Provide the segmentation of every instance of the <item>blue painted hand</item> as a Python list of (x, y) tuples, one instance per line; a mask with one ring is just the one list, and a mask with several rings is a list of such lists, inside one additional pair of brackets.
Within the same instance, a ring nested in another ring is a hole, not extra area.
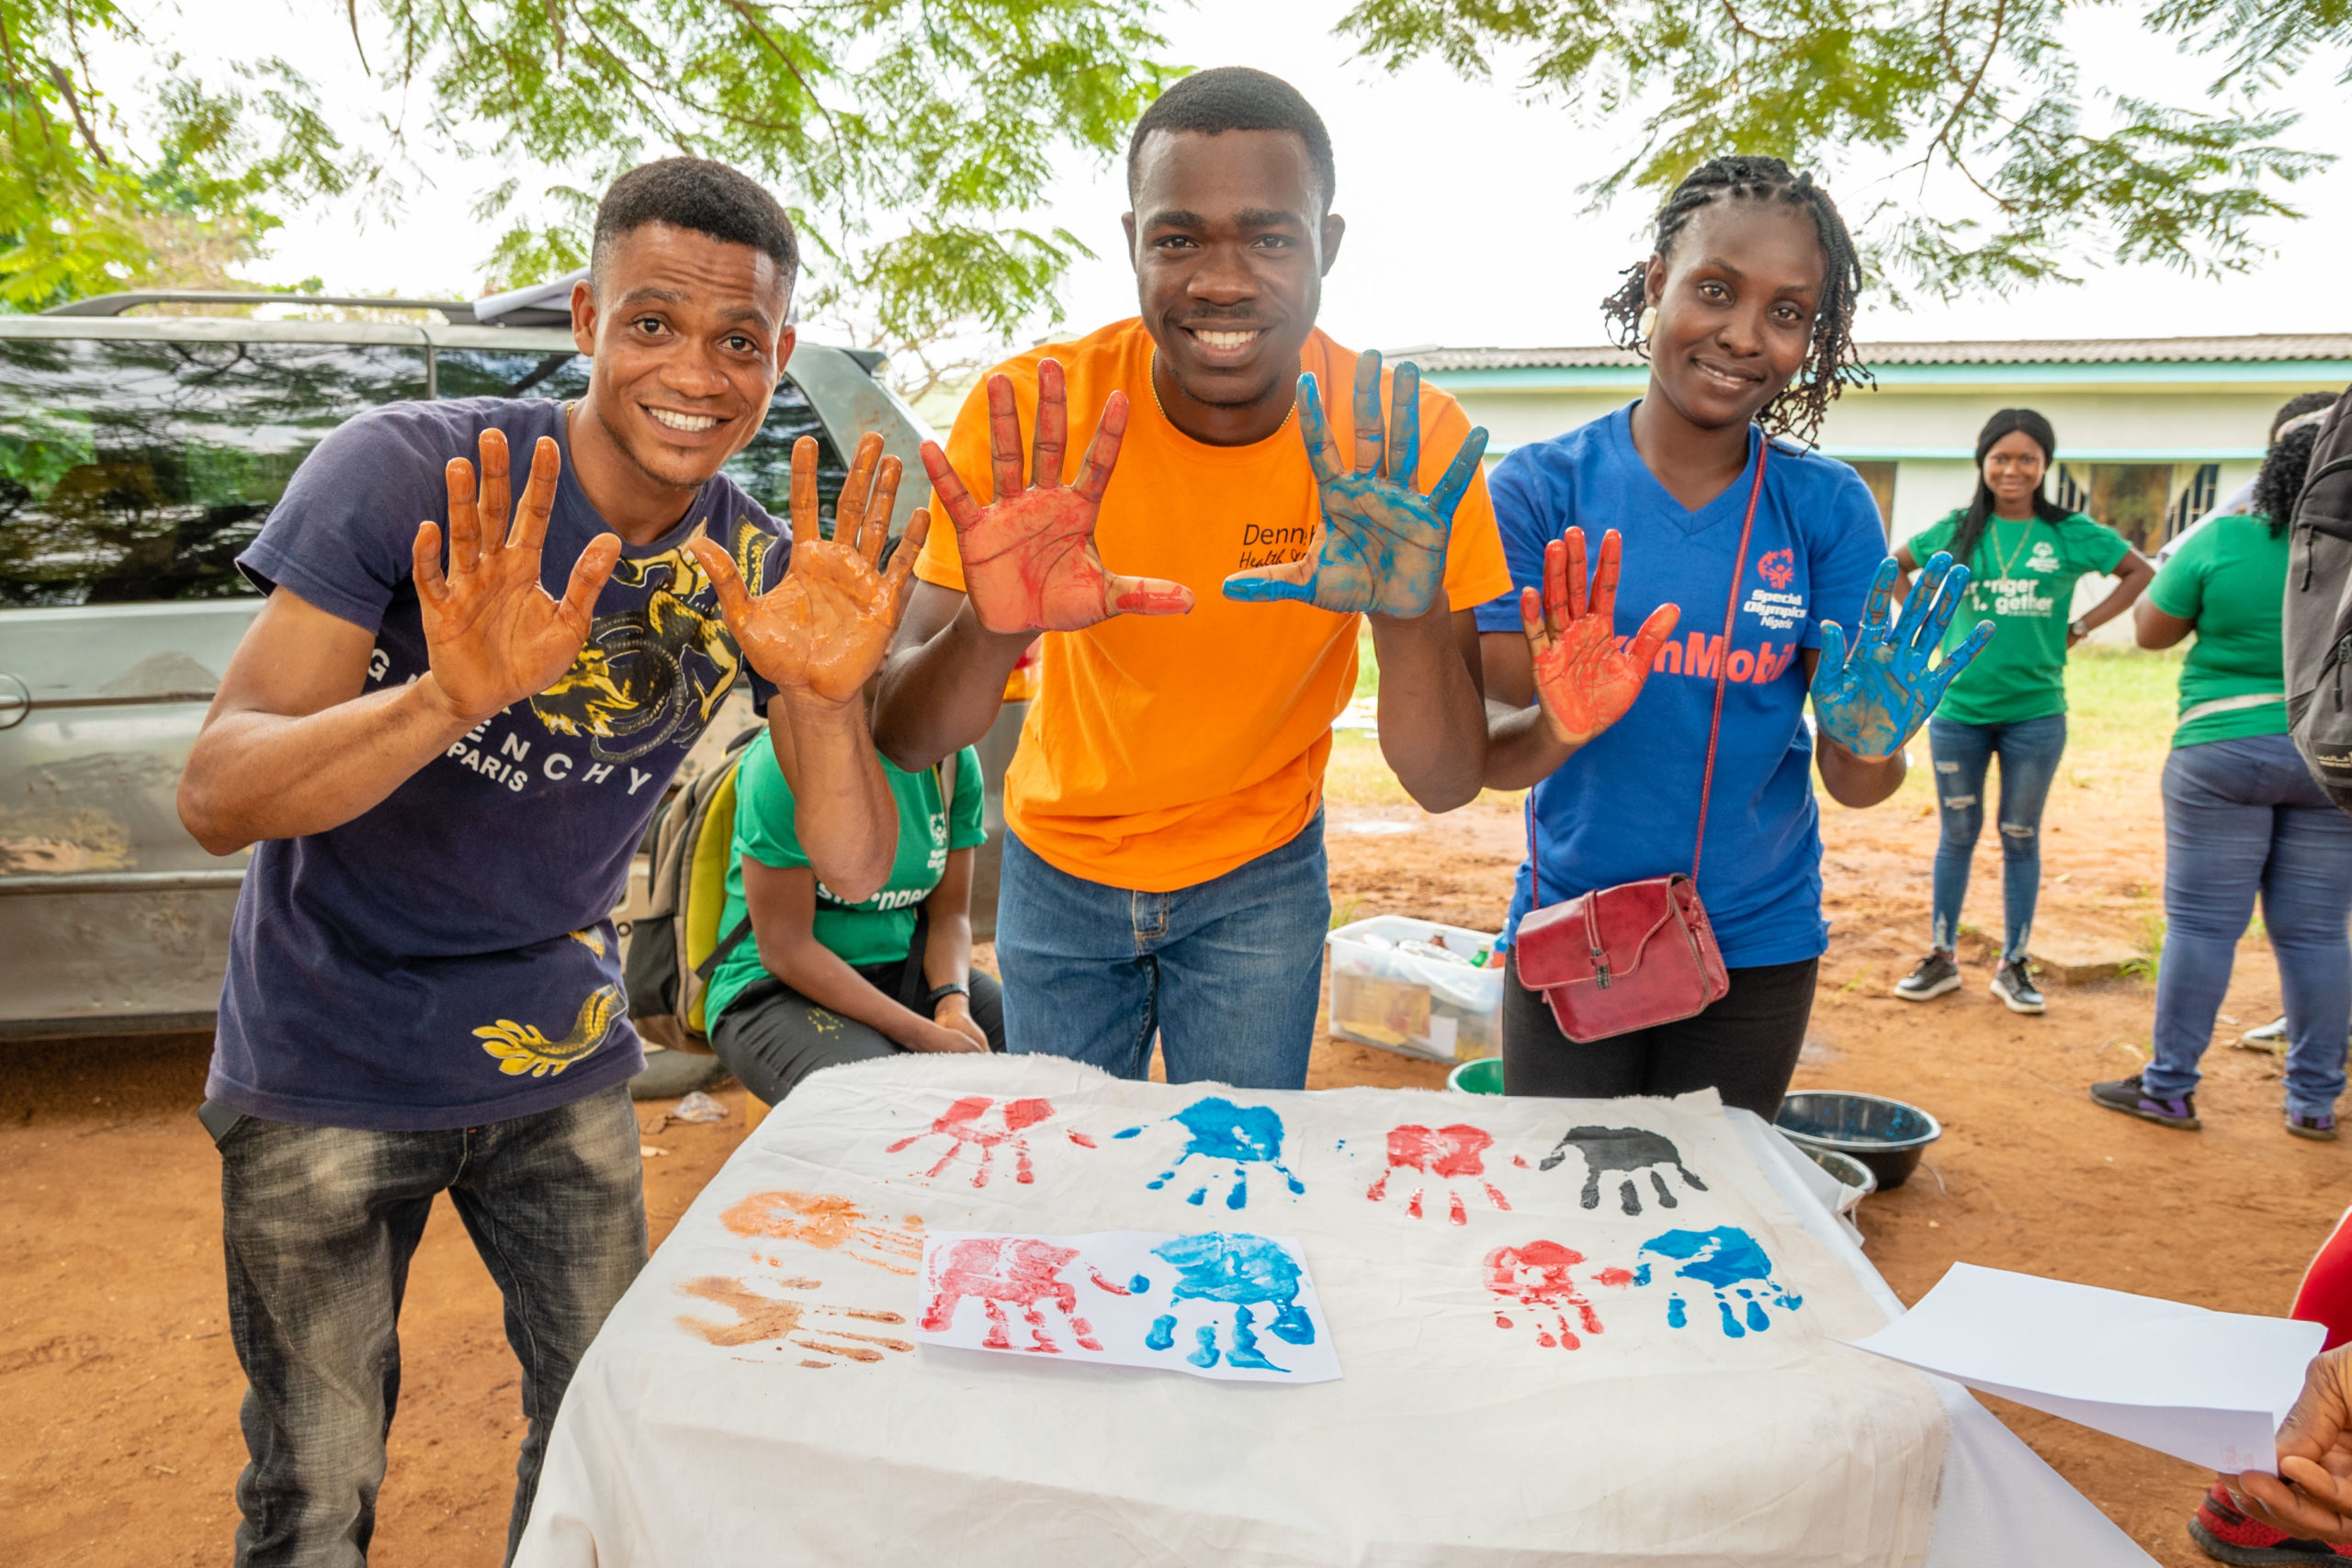
[(1954, 565), (1948, 552), (1935, 554), (1905, 599), (1899, 619), (1890, 619), (1889, 606), (1898, 565), (1892, 558), (1883, 562), (1866, 602), (1862, 624), (1849, 652), (1842, 628), (1834, 622), (1823, 624), (1823, 644), (1811, 691), (1820, 731), (1863, 761), (1882, 761), (1899, 750), (1936, 707), (1951, 682), (1992, 638), (1996, 628), (1990, 621), (1980, 623), (1969, 637), (1931, 669), (1931, 659), (1960, 604), (1970, 577), (1969, 568)]
[(1385, 434), (1380, 406), (1380, 355), (1368, 351), (1358, 357), (1354, 388), (1355, 467), (1346, 468), (1333, 443), (1315, 377), (1302, 374), (1297, 395), (1301, 429), (1317, 483), (1321, 515), (1306, 552), (1296, 561), (1238, 572), (1224, 580), (1223, 592), (1230, 599), (1250, 603), (1300, 602), (1329, 611), (1408, 618), (1426, 614), (1441, 598), (1452, 516), (1478, 471), (1487, 437), (1484, 428), (1475, 428), (1442, 476), (1426, 496), (1415, 489), (1419, 468), (1418, 367), (1400, 361), (1392, 377), (1391, 409)]

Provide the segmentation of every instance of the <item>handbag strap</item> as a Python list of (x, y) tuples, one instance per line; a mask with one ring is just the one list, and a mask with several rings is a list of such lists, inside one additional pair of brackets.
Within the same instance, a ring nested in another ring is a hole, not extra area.
[[(1728, 677), (1727, 672), (1741, 584), (1770, 446), (1770, 437), (1759, 435), (1757, 461), (1735, 559), (1721, 644), (1717, 650), (1715, 687), (1690, 876), (1695, 886), (1703, 850), (1704, 832), (1711, 806), (1712, 787)], [(1540, 847), (1534, 805), (1541, 781), (1529, 791), (1525, 808), (1530, 849), (1531, 910), (1543, 908), (1540, 887)]]

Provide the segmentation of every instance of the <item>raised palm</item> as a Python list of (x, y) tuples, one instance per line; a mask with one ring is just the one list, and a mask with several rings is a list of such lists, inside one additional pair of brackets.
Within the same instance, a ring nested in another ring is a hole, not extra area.
[(542, 550), (560, 470), (560, 449), (552, 438), (538, 439), (524, 499), (510, 522), (510, 455), (503, 432), (486, 427), (478, 437), (481, 473), (464, 457), (450, 459), (445, 472), (448, 498), (447, 565), (443, 566), (443, 530), (430, 519), (421, 524), (413, 544), (413, 566), (432, 678), (456, 713), (477, 721), (543, 690), (570, 668), (589, 633), (594, 604), (620, 555), (621, 542), (614, 534), (599, 534), (575, 562), (563, 599), (558, 601), (542, 587)]
[(1890, 600), (1899, 564), (1891, 558), (1882, 562), (1866, 602), (1861, 624), (1849, 650), (1844, 630), (1835, 622), (1823, 623), (1821, 654), (1810, 689), (1820, 731), (1862, 761), (1882, 761), (1898, 750), (1934, 710), (1951, 683), (1994, 636), (1996, 625), (1986, 620), (1933, 667), (1930, 663), (1970, 581), (1970, 570), (1938, 551), (1911, 589), (1898, 617), (1890, 617)]
[(861, 438), (836, 507), (834, 538), (826, 541), (820, 534), (816, 477), (818, 451), (814, 438), (801, 436), (793, 450), (789, 511), (793, 540), (786, 574), (763, 594), (752, 595), (727, 550), (707, 536), (696, 536), (688, 547), (712, 580), (727, 626), (755, 671), (779, 689), (803, 692), (836, 705), (854, 700), (880, 662), (905, 610), (912, 567), (929, 525), (928, 512), (915, 511), (887, 571), (880, 565), (901, 472), (899, 459), (882, 457), (882, 438), (870, 431)]
[(1478, 469), (1487, 438), (1484, 428), (1475, 428), (1435, 486), (1425, 496), (1416, 489), (1419, 462), (1418, 367), (1399, 362), (1392, 378), (1390, 415), (1385, 423), (1380, 410), (1380, 355), (1367, 351), (1357, 359), (1354, 385), (1355, 468), (1346, 468), (1333, 446), (1316, 378), (1302, 374), (1297, 394), (1301, 430), (1318, 487), (1318, 523), (1306, 553), (1295, 561), (1238, 572), (1224, 581), (1225, 596), (1242, 602), (1301, 602), (1329, 611), (1408, 618), (1427, 613), (1441, 596), (1452, 518)]
[(997, 374), (987, 384), (995, 499), (980, 507), (935, 443), (923, 445), (922, 457), (937, 495), (956, 530), (967, 595), (983, 627), (992, 632), (1076, 631), (1122, 614), (1186, 614), (1194, 604), (1192, 590), (1171, 581), (1130, 576), (1107, 570), (1094, 547), (1093, 531), (1125, 430), (1128, 404), (1123, 392), (1111, 393), (1073, 485), (1061, 482), (1069, 427), (1063, 372), (1049, 357), (1039, 365), (1037, 408), (1030, 470), (1024, 481), (1016, 398), (1010, 378)]
[(1530, 587), (1521, 592), (1521, 626), (1532, 657), (1535, 685), (1547, 731), (1562, 745), (1582, 746), (1623, 716), (1638, 696), (1659, 649), (1679, 622), (1679, 606), (1668, 603), (1654, 609), (1629, 642), (1621, 643), (1615, 631), (1614, 607), (1622, 552), (1621, 536), (1614, 529), (1605, 532), (1588, 596), (1586, 543), (1580, 527), (1546, 545), (1542, 593)]

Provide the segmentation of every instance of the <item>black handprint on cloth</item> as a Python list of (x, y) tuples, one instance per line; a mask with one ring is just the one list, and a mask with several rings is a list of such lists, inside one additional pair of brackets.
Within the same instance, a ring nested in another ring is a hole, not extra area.
[(1580, 1197), (1583, 1208), (1597, 1209), (1603, 1175), (1623, 1173), (1620, 1188), (1623, 1213), (1635, 1216), (1642, 1212), (1635, 1177), (1646, 1169), (1659, 1202), (1668, 1209), (1679, 1206), (1658, 1168), (1671, 1166), (1693, 1190), (1706, 1191), (1706, 1184), (1683, 1164), (1678, 1147), (1665, 1136), (1644, 1129), (1582, 1126), (1570, 1129), (1540, 1164), (1539, 1168), (1548, 1172), (1562, 1164), (1572, 1147), (1584, 1156), (1589, 1173)]

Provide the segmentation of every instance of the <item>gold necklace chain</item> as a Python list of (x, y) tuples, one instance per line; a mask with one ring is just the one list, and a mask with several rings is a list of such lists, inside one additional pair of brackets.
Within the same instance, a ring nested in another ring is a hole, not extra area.
[[(2025, 528), (2016, 547), (2006, 558), (2001, 558), (1996, 546), (1996, 558), (2000, 569), (2000, 577), (2004, 581), (2012, 578), (2018, 560), (2026, 552), (2033, 537), (2034, 526), (2042, 520), (2037, 514), (2023, 520)], [(1995, 524), (2010, 520), (1995, 517), (1988, 521)]]
[[(1156, 347), (1147, 372), (1147, 384), (1156, 409), (1164, 421), (1174, 426), (1175, 423), (1166, 410), (1157, 388), (1158, 351)], [(1295, 392), (1293, 401), (1286, 412), (1283, 421), (1267, 439), (1281, 433), (1296, 414), (1297, 400)]]

